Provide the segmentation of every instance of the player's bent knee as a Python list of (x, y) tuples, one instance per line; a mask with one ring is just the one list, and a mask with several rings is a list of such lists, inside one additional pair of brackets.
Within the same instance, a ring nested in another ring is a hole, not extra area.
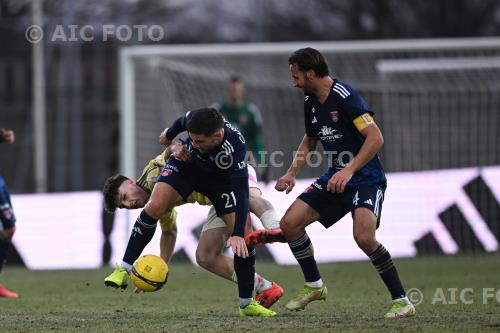
[(377, 242), (373, 234), (368, 230), (359, 230), (354, 233), (354, 238), (359, 248), (363, 250), (365, 252), (370, 252)]
[(280, 227), (287, 240), (293, 240), (298, 237), (299, 237), (303, 228), (301, 227), (300, 223), (296, 223), (298, 222), (290, 216), (285, 215), (282, 219), (280, 223)]
[(208, 269), (213, 266), (214, 263), (216, 259), (216, 255), (212, 254), (213, 253), (208, 253), (204, 251), (197, 250), (196, 253), (196, 261), (199, 266), (203, 268)]

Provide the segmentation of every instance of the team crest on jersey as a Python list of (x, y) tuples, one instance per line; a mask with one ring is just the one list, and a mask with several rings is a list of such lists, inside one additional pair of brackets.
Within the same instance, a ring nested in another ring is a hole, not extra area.
[(173, 172), (173, 170), (169, 168), (167, 168), (165, 167), (161, 173), (161, 176), (167, 177), (171, 175)]
[(333, 122), (337, 123), (339, 120), (339, 111), (332, 111), (331, 113), (330, 111), (330, 116)]

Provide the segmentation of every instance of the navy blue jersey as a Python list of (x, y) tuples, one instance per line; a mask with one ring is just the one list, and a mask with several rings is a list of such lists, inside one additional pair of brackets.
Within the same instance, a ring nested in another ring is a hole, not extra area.
[[(219, 183), (221, 191), (218, 195), (227, 200), (226, 208), (234, 206), (234, 211), (236, 215), (235, 227), (233, 231), (233, 235), (243, 236), (246, 219), (249, 207), (248, 200), (248, 173), (246, 165), (246, 152), (245, 141), (241, 133), (228, 122), (224, 120), (224, 136), (222, 142), (209, 153), (203, 154), (193, 147), (190, 137), (184, 143), (190, 151), (193, 157), (193, 166), (199, 174), (197, 179), (201, 179), (205, 178), (211, 187), (216, 187)], [(186, 125), (190, 117), (200, 110), (193, 110), (176, 120), (166, 133), (167, 138), (171, 140), (177, 136), (181, 132), (186, 131)], [(211, 195), (201, 192), (203, 194), (207, 195), (214, 204), (214, 196), (217, 191), (217, 187), (210, 190)], [(227, 193), (227, 188), (231, 188), (231, 193)], [(214, 183), (214, 179), (219, 180)], [(228, 213), (225, 209), (223, 213)]]
[(13, 211), (9, 193), (6, 186), (4, 179), (0, 175), (0, 226), (1, 226), (0, 230), (4, 229), (8, 229), (12, 228), (15, 224), (16, 218)]
[[(358, 117), (366, 113), (374, 114), (360, 95), (352, 87), (335, 79), (329, 94), (325, 102), (321, 104), (313, 94), (305, 96), (304, 106), (306, 135), (310, 137), (316, 137), (320, 139), (325, 152), (331, 156), (329, 168), (321, 178), (328, 181), (334, 173), (344, 168), (351, 158), (357, 155), (365, 139), (357, 129), (353, 122)], [(379, 158), (377, 154), (368, 163), (355, 173), (346, 186), (350, 187), (365, 184), (386, 184), (386, 178)]]

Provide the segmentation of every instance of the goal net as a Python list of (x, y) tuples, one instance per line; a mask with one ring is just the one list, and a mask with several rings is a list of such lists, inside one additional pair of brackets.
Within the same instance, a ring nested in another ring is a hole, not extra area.
[[(494, 38), (482, 39), (410, 40), (348, 42), (243, 44), (164, 46), (135, 46), (123, 48), (120, 53), (121, 159), (122, 172), (130, 176), (137, 176), (145, 162), (160, 151), (161, 147), (157, 144), (159, 133), (175, 119), (189, 109), (210, 105), (225, 100), (225, 84), (230, 76), (237, 75), (244, 80), (246, 88), (246, 100), (257, 105), (263, 116), (263, 140), (267, 151), (283, 151), (284, 155), (274, 162), (282, 162), (270, 169), (270, 179), (279, 177), (286, 169), (304, 132), (301, 90), (292, 87), (287, 61), (289, 55), (297, 49), (310, 46), (318, 49), (327, 57), (332, 75), (358, 89), (376, 114), (376, 119), (385, 136), (385, 144), (381, 156), (387, 171), (412, 171), (500, 164), (500, 146), (497, 142), (500, 119), (500, 39)], [(306, 168), (300, 177), (315, 177), (319, 172)]]

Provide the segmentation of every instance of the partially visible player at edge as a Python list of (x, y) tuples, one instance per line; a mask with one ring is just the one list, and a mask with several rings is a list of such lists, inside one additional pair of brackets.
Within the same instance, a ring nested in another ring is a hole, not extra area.
[[(3, 265), (14, 234), (16, 229), (15, 225), (16, 219), (12, 207), (9, 193), (4, 180), (0, 175), (0, 218), (1, 222), (0, 227), (0, 272), (2, 271)], [(5, 143), (13, 144), (15, 140), (15, 135), (13, 131), (2, 128), (0, 128), (0, 143)], [(19, 298), (18, 294), (9, 290), (4, 286), (0, 284), (0, 297), (13, 298)]]
[(353, 218), (353, 233), (356, 243), (370, 259), (389, 291), (393, 301), (391, 308), (385, 315), (386, 318), (408, 317), (415, 315), (415, 309), (407, 297), (390, 254), (376, 239), (375, 234), (380, 222), (381, 211), (386, 185), (386, 178), (377, 154), (383, 144), (383, 136), (372, 117), (374, 112), (370, 110), (358, 92), (348, 85), (330, 77), (326, 60), (320, 52), (311, 48), (304, 48), (293, 52), (288, 61), (294, 86), (303, 90), (304, 94), (305, 134), (292, 163), (286, 174), (277, 180), (275, 189), (288, 193), (293, 189), (297, 175), (305, 163), (305, 156), (316, 148), (318, 141), (322, 143), (324, 150), (334, 157), (351, 155), (351, 161), (333, 157), (326, 172), (299, 196), (290, 207), (281, 221), (281, 228), (291, 250), (301, 267), (306, 281), (304, 288), (298, 293), (297, 297), (286, 304), (288, 310), (303, 310), (310, 301), (325, 299), (327, 295), (327, 289), (322, 280), (314, 256), (312, 244), (304, 228), (316, 220), (328, 228), (350, 212)]
[(192, 162), (189, 163), (175, 159), (172, 155), (168, 160), (154, 187), (149, 200), (136, 221), (124, 255), (123, 262), (132, 265), (152, 238), (159, 218), (169, 209), (172, 209), (177, 202), (184, 200), (194, 191), (201, 193), (208, 197), (214, 206), (218, 216), (222, 217), (231, 232), (227, 244), (234, 253), (234, 268), (237, 276), (240, 301), (239, 308), (240, 315), (269, 317), (276, 316), (275, 312), (265, 308), (253, 299), (255, 264), (255, 249), (245, 244), (244, 235), (249, 204), (248, 175), (245, 161), (246, 151), (244, 138), (225, 121), (220, 113), (210, 107), (190, 111), (178, 119), (160, 135), (160, 143), (167, 147), (178, 134), (187, 130), (189, 137), (186, 144), (192, 155)]
[[(184, 156), (191, 155), (185, 147), (178, 143), (167, 147), (164, 152), (153, 159), (144, 167), (143, 172), (137, 182), (122, 175), (113, 175), (106, 180), (103, 192), (107, 211), (114, 212), (116, 208), (135, 209), (144, 207), (150, 196), (158, 177), (171, 154), (182, 160)], [(213, 205), (209, 211), (206, 221), (203, 225), (196, 251), (196, 261), (200, 266), (213, 273), (237, 284), (237, 277), (234, 271), (233, 259), (223, 254), (224, 242), (230, 236), (226, 223), (216, 215)], [(263, 198), (257, 182), (256, 171), (248, 164), (248, 182), (250, 197), (250, 210), (259, 217), (266, 229), (279, 227), (279, 218), (270, 202)], [(159, 221), (161, 227), (160, 248), (160, 255), (165, 262), (169, 263), (175, 246), (177, 231), (176, 223), (177, 217), (177, 210), (173, 209), (166, 212)], [(276, 283), (267, 280), (255, 272), (254, 287), (257, 302), (269, 309), (283, 294), (283, 289)], [(128, 278), (127, 263), (116, 268), (104, 281), (106, 286), (125, 289), (127, 285)], [(186, 201), (176, 203), (176, 207), (188, 203), (197, 203), (201, 205), (212, 205), (208, 198), (197, 192), (192, 192)]]

